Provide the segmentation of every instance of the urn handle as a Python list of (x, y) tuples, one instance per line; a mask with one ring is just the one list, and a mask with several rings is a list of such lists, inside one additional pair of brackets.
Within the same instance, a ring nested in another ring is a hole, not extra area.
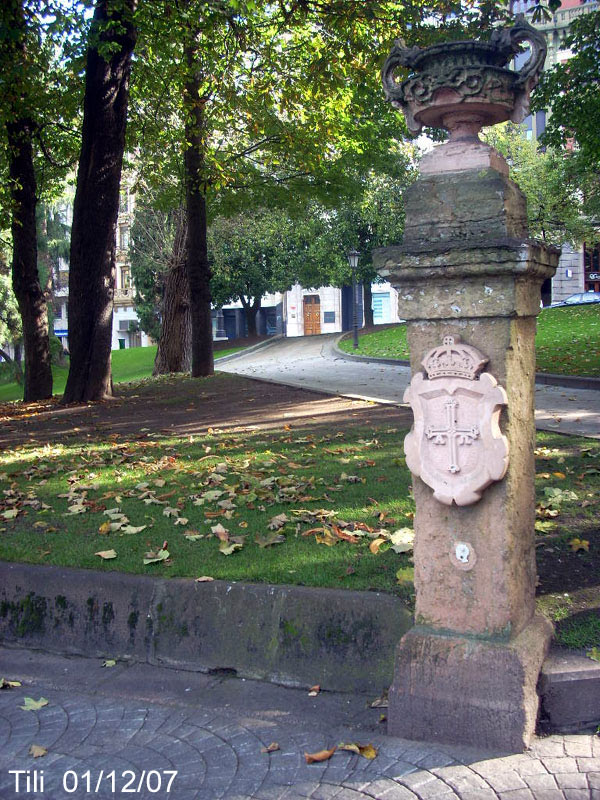
[[(543, 68), (547, 51), (547, 46), (545, 36), (527, 22), (523, 14), (518, 14), (515, 24), (512, 28), (502, 30), (495, 41), (511, 50), (514, 55), (520, 52), (519, 45), (525, 42), (530, 45), (531, 55), (524, 65), (517, 72), (518, 76), (517, 83), (522, 86), (527, 85), (527, 89), (532, 89), (538, 82), (540, 74)], [(491, 41), (493, 42), (496, 37), (493, 33)]]
[(386, 60), (382, 69), (382, 82), (386, 98), (394, 104), (403, 100), (403, 93), (401, 83), (396, 80), (394, 76), (396, 68), (400, 66), (409, 67), (413, 67), (413, 63), (415, 58), (422, 54), (422, 49), (416, 46), (409, 48), (402, 39), (397, 39), (394, 44), (387, 59)]

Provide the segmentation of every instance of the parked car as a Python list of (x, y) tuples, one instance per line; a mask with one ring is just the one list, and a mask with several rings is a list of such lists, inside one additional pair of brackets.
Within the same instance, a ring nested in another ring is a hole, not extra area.
[(589, 292), (576, 293), (559, 302), (552, 303), (550, 307), (555, 307), (576, 305), (592, 303), (600, 303), (600, 292), (588, 291)]

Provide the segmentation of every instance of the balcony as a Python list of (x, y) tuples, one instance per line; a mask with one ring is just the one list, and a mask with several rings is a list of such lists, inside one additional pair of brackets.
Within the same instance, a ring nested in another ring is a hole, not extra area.
[(126, 301), (130, 303), (133, 301), (134, 290), (131, 288), (115, 288), (114, 301), (117, 302), (124, 302)]

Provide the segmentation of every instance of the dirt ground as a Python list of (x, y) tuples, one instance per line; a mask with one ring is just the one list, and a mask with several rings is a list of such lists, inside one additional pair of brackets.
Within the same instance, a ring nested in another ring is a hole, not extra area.
[(252, 430), (282, 428), (286, 423), (298, 427), (315, 426), (332, 423), (366, 425), (380, 421), (403, 427), (410, 427), (412, 417), (407, 409), (342, 398), (217, 372), (212, 378), (196, 380), (184, 379), (179, 376), (165, 376), (161, 380), (117, 385), (116, 397), (109, 402), (67, 406), (61, 406), (58, 400), (27, 404), (9, 404), (0, 406), (0, 447), (5, 448), (35, 441), (41, 444), (64, 437), (99, 438), (112, 434), (127, 436), (154, 434), (184, 435), (201, 434), (209, 428), (224, 430), (245, 428)]
[[(337, 431), (349, 426), (390, 425), (404, 430), (410, 427), (413, 418), (409, 409), (331, 396), (218, 372), (210, 378), (197, 380), (185, 379), (180, 376), (167, 376), (157, 381), (144, 381), (134, 384), (120, 384), (115, 398), (109, 402), (62, 407), (57, 400), (32, 404), (12, 404), (0, 406), (0, 450), (27, 444), (73, 439), (97, 441), (115, 434), (130, 438), (201, 435), (208, 430), (237, 432), (280, 429), (288, 425), (295, 429), (335, 425)], [(600, 614), (600, 530), (591, 531), (589, 527), (584, 531), (574, 531), (573, 536), (585, 536), (590, 542), (590, 551), (566, 558), (560, 547), (538, 548), (539, 593), (574, 593), (572, 613), (594, 609)], [(400, 435), (398, 445), (400, 452), (402, 445)]]

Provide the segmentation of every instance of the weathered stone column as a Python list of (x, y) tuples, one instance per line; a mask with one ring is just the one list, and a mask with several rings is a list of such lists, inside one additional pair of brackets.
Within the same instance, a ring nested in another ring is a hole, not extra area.
[[(534, 435), (535, 319), (540, 307), (540, 284), (555, 272), (559, 251), (527, 238), (525, 197), (510, 179), (504, 158), (476, 137), (481, 124), (509, 118), (498, 111), (497, 94), (484, 88), (501, 73), (519, 75), (495, 66), (462, 66), (461, 83), (445, 61), (439, 82), (414, 77), (395, 85), (391, 73), (401, 64), (412, 66), (428, 51), (408, 50), (397, 46), (384, 70), (384, 84), (394, 103), (405, 109), (414, 131), (423, 123), (441, 125), (452, 131), (449, 143), (437, 147), (422, 160), (419, 180), (406, 193), (406, 231), (403, 245), (379, 250), (374, 256), (378, 272), (399, 290), (399, 314), (407, 321), (413, 378), (406, 396), (415, 414), (415, 425), (405, 444), (416, 504), (414, 553), (416, 600), (415, 625), (401, 640), (397, 652), (395, 676), (389, 697), (388, 729), (392, 735), (522, 750), (534, 731), (538, 706), (536, 683), (552, 632), (550, 623), (535, 615), (534, 482)], [(506, 109), (513, 109), (531, 87), (507, 89)], [(410, 87), (422, 80), (416, 110)], [(463, 94), (464, 85), (473, 87), (478, 80), (479, 94)], [(435, 87), (424, 100), (423, 84)], [(506, 63), (512, 51), (506, 46), (501, 56)], [(520, 29), (519, 41), (533, 37)]]

